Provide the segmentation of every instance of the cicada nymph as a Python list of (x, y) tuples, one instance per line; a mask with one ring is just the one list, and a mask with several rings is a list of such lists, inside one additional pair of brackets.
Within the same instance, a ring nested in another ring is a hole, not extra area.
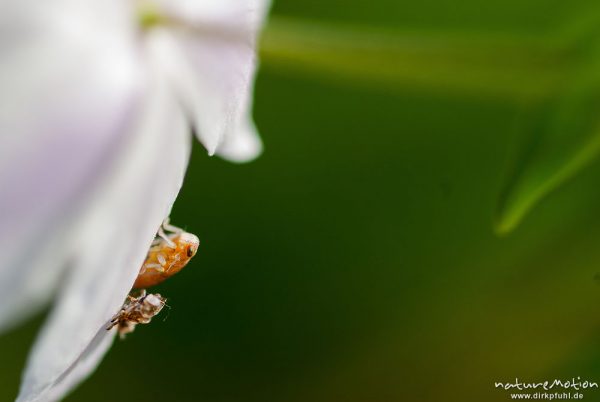
[(109, 330), (116, 326), (122, 339), (127, 333), (133, 332), (137, 324), (148, 324), (152, 318), (160, 312), (165, 305), (166, 299), (159, 294), (147, 294), (145, 288), (157, 285), (180, 271), (191, 259), (196, 253), (199, 246), (199, 241), (198, 237), (170, 224), (167, 218), (160, 227), (155, 239), (152, 243), (145, 260), (134, 283), (133, 288), (141, 290), (141, 295), (137, 297), (129, 295), (121, 309), (112, 319), (106, 329)]
[(177, 273), (187, 264), (196, 253), (200, 243), (198, 237), (179, 228), (169, 224), (168, 220), (165, 220), (159, 229), (157, 235), (148, 252), (146, 259), (142, 265), (133, 287), (139, 289), (150, 287), (160, 283)]

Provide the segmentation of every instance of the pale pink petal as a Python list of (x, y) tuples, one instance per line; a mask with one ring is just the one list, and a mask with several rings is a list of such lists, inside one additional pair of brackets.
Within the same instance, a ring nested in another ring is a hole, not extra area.
[[(151, 82), (152, 89), (145, 98), (144, 112), (130, 142), (126, 144), (110, 177), (99, 189), (90, 211), (83, 217), (80, 229), (81, 237), (78, 245), (79, 255), (71, 274), (65, 281), (60, 297), (32, 350), (25, 373), (18, 401), (25, 402), (54, 400), (60, 398), (94, 370), (108, 346), (105, 338), (114, 336), (114, 331), (105, 331), (106, 324), (119, 309), (132, 285), (158, 227), (168, 214), (181, 186), (188, 159), (191, 138), (188, 125), (161, 71), (153, 71)], [(157, 66), (151, 58), (161, 56), (149, 48), (149, 65)]]
[(232, 162), (246, 162), (255, 158), (261, 154), (263, 147), (261, 139), (258, 133), (252, 117), (252, 90), (250, 90), (241, 104), (241, 109), (242, 115), (237, 121), (225, 134), (221, 143), (217, 149), (216, 154)]
[(262, 0), (209, 0), (205, 1), (177, 0), (163, 0), (158, 2), (160, 10), (175, 21), (171, 33), (171, 61), (174, 66), (172, 81), (177, 89), (192, 120), (196, 133), (211, 155), (215, 153), (226, 135), (236, 132), (237, 128), (245, 125), (239, 121), (248, 117), (242, 106), (250, 92), (256, 66), (256, 36), (265, 16), (269, 2)]
[(104, 356), (110, 348), (114, 340), (114, 336), (108, 335), (103, 331), (99, 331), (95, 337), (77, 359), (61, 377), (57, 380), (55, 384), (47, 393), (44, 397), (43, 401), (59, 401), (74, 388), (88, 377), (97, 367)]
[(129, 19), (131, 10), (120, 1), (53, 0), (41, 1), (2, 1), (0, 8), (0, 152), (0, 281), (0, 330), (37, 308), (47, 300), (57, 282), (71, 249), (67, 246), (70, 233), (67, 227), (73, 215), (85, 202), (85, 194), (96, 185), (110, 164), (111, 156), (125, 138), (127, 123), (135, 110), (139, 86), (137, 61), (134, 57), (134, 36)]
[(237, 34), (242, 33), (246, 35), (254, 33), (261, 27), (263, 23), (271, 3), (271, 0), (205, 0), (201, 1), (193, 0), (156, 0), (155, 2), (160, 12), (186, 21), (202, 29), (204, 27), (212, 32), (228, 32), (231, 34)]

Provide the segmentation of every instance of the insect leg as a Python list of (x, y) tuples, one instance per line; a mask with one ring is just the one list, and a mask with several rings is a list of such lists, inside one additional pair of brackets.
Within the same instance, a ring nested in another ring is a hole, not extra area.
[(174, 242), (168, 237), (164, 231), (163, 226), (161, 225), (158, 230), (157, 235), (159, 237), (165, 241), (170, 248), (176, 248), (176, 246)]
[(176, 226), (170, 224), (170, 217), (166, 217), (162, 224), (163, 225), (161, 225), (164, 230), (177, 234), (184, 232), (184, 230), (183, 229)]

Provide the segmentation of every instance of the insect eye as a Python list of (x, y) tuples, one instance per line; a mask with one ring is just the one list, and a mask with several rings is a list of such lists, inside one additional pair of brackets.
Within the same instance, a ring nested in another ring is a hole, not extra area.
[(188, 257), (192, 257), (194, 254), (194, 249), (193, 251), (192, 247), (188, 247), (186, 252)]

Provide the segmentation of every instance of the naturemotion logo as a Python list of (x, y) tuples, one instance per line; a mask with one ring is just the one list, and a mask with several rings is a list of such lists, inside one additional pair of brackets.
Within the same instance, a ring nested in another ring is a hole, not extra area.
[(512, 391), (509, 395), (510, 399), (557, 400), (579, 400), (584, 399), (584, 394), (579, 392), (580, 391), (600, 388), (597, 382), (584, 379), (580, 377), (574, 378), (568, 379), (562, 379), (546, 380), (535, 382), (527, 382), (515, 377), (514, 381), (504, 382), (494, 382), (494, 388)]

